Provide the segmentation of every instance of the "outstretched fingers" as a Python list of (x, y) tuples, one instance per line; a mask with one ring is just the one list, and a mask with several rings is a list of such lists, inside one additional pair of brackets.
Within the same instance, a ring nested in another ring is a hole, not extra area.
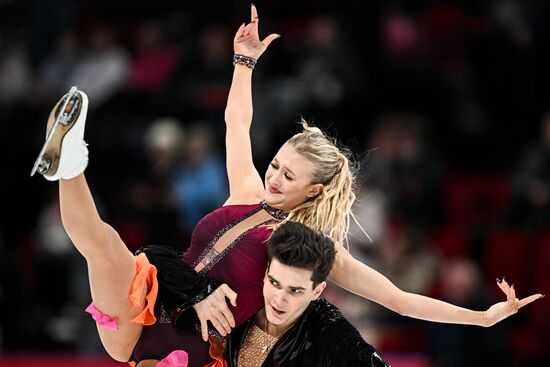
[(243, 34), (246, 24), (245, 25), (244, 21), (238, 29), (235, 35), (234, 40), (235, 41), (236, 41), (240, 38), (243, 37)]
[(250, 23), (245, 22), (238, 30), (234, 40), (234, 50), (236, 54), (240, 54), (257, 59), (262, 55), (273, 40), (274, 40), (281, 36), (277, 34), (271, 34), (262, 40), (259, 38), (259, 18), (257, 8), (251, 3), (250, 12)]
[(254, 4), (251, 4), (251, 23), (255, 23), (258, 24), (259, 22), (259, 18), (258, 14), (257, 9)]
[(242, 34), (243, 37), (246, 37), (250, 35), (253, 35), (257, 34), (257, 29), (255, 34), (254, 32), (255, 25), (254, 23), (250, 23), (245, 26), (243, 31)]
[(510, 286), (505, 279), (501, 280), (497, 279), (497, 284), (501, 290), (505, 293), (507, 297), (507, 301), (516, 312), (521, 308), (528, 304), (544, 297), (544, 295), (540, 294), (535, 294), (524, 298), (520, 300), (517, 298), (515, 290), (514, 285)]
[(273, 40), (274, 40), (281, 37), (279, 34), (271, 34), (265, 38), (264, 39), (262, 42), (263, 45), (267, 48)]
[(544, 297), (544, 295), (540, 294), (536, 294), (524, 298), (522, 299), (518, 302), (518, 308), (522, 308), (524, 306), (528, 304)]
[(515, 290), (511, 287), (510, 286), (504, 278), (501, 280), (497, 279), (497, 283), (499, 287), (505, 294), (507, 298), (508, 307), (515, 312), (517, 312), (518, 308), (519, 308), (516, 301)]
[(510, 288), (509, 293), (510, 293), (509, 300), (510, 304), (515, 312), (517, 312), (519, 308), (519, 300), (517, 299), (514, 287), (514, 285), (513, 284)]
[(510, 288), (508, 284), (504, 278), (501, 280), (497, 278), (497, 284), (498, 286), (503, 292), (507, 297), (507, 300), (510, 301), (510, 294), (509, 292)]
[(256, 8), (252, 3), (251, 8), (251, 18), (250, 23), (247, 24), (243, 32), (243, 36), (245, 37), (249, 35), (256, 36), (254, 37), (259, 38), (259, 34), (258, 27), (259, 19)]

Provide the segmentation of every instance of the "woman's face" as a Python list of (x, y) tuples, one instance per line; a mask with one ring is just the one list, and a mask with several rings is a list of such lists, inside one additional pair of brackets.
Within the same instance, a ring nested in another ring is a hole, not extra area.
[(294, 147), (288, 144), (284, 144), (273, 159), (269, 166), (265, 175), (265, 200), (271, 206), (286, 211), (294, 209), (309, 198), (316, 196), (322, 189), (322, 184), (312, 184), (313, 171), (313, 164), (301, 154), (296, 151)]

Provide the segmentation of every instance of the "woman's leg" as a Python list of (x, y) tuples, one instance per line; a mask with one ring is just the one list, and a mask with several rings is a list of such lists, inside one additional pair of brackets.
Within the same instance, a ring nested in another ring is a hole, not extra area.
[(141, 333), (142, 325), (130, 321), (142, 311), (147, 287), (144, 283), (139, 300), (140, 306), (136, 306), (131, 303), (128, 297), (136, 271), (136, 260), (115, 230), (101, 219), (98, 213), (84, 175), (84, 173), (72, 179), (59, 181), (61, 215), (64, 227), (78, 251), (85, 257), (87, 262), (93, 302), (96, 307), (103, 313), (117, 319), (119, 330), (112, 330), (98, 325), (98, 331), (104, 347), (111, 357), (120, 361), (128, 360)]
[(47, 137), (33, 168), (31, 174), (40, 173), (49, 181), (59, 181), (61, 216), (65, 230), (78, 250), (87, 260), (93, 303), (101, 313), (117, 319), (118, 330), (112, 330), (98, 325), (99, 335), (106, 350), (116, 360), (127, 361), (141, 333), (142, 325), (130, 322), (144, 307), (144, 300), (147, 289), (147, 284), (131, 294), (138, 296), (131, 303), (129, 295), (136, 272), (136, 260), (114, 229), (101, 220), (97, 210), (83, 173), (88, 163), (88, 152), (87, 145), (83, 139), (88, 105), (88, 99), (85, 93), (74, 87), (55, 106), (49, 116), (47, 127)]
[(137, 364), (137, 367), (155, 367), (160, 362), (157, 360), (144, 360)]

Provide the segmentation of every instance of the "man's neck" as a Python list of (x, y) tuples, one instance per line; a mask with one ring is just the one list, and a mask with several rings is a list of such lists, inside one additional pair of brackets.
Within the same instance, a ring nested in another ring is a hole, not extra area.
[(257, 314), (255, 318), (255, 322), (258, 327), (270, 335), (279, 338), (294, 324), (296, 320), (292, 320), (292, 321), (283, 325), (275, 325), (269, 322), (266, 316), (265, 309), (266, 308), (262, 308)]

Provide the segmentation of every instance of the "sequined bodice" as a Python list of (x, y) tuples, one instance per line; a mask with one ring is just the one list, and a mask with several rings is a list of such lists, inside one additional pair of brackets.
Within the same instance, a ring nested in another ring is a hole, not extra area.
[(279, 339), (267, 333), (258, 326), (255, 323), (249, 330), (241, 346), (238, 358), (238, 363), (239, 367), (260, 367), (275, 344)]
[(190, 246), (181, 259), (194, 268), (200, 261), (206, 266), (201, 272), (205, 273), (209, 278), (225, 283), (238, 294), (237, 307), (231, 308), (237, 325), (251, 317), (263, 306), (262, 288), (264, 275), (267, 263), (267, 252), (266, 243), (271, 233), (270, 228), (262, 225), (250, 229), (244, 232), (223, 251), (219, 254), (212, 251), (214, 245), (223, 234), (237, 224), (263, 208), (275, 217), (280, 214), (263, 202), (255, 205), (230, 205), (222, 207), (205, 216), (196, 226), (193, 232)]

